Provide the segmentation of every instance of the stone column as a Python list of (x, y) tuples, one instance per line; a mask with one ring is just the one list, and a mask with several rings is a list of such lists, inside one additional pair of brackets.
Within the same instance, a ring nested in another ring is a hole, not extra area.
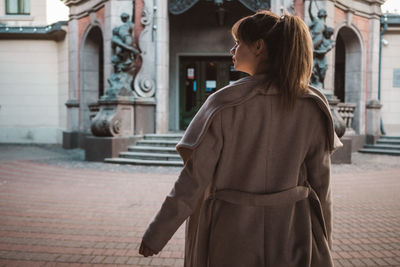
[(373, 100), (368, 101), (367, 106), (366, 104), (367, 114), (367, 123), (366, 128), (367, 140), (366, 140), (368, 144), (375, 144), (378, 139), (379, 139), (381, 134), (380, 129), (380, 115), (381, 108), (382, 106), (378, 100), (373, 99)]
[(157, 103), (156, 110), (156, 133), (164, 133), (168, 132), (169, 105), (168, 107), (169, 99), (169, 29), (168, 6), (168, 1), (162, 0), (156, 0), (155, 12), (156, 42), (156, 99)]
[(68, 24), (68, 29), (69, 65), (68, 75), (69, 81), (69, 88), (68, 99), (66, 104), (67, 112), (67, 126), (66, 131), (63, 132), (63, 148), (69, 149), (78, 147), (79, 143), (78, 139), (79, 125), (79, 98), (78, 94), (79, 84), (79, 68), (78, 61), (79, 57), (78, 50), (78, 22), (76, 18), (72, 18)]
[(104, 26), (103, 47), (104, 63), (103, 61), (104, 69), (104, 73), (103, 71), (104, 79), (103, 83), (105, 87), (104, 92), (108, 84), (108, 79), (111, 75), (113, 72), (113, 67), (111, 62), (112, 52), (111, 46), (112, 32), (112, 28), (116, 26), (115, 24), (114, 26), (112, 19), (113, 19), (112, 8), (112, 1), (109, 1), (105, 3), (104, 16)]
[(378, 78), (379, 72), (379, 52), (380, 30), (380, 22), (379, 17), (373, 17), (369, 19), (369, 37), (368, 66), (368, 73), (367, 90), (367, 94), (369, 99), (378, 99), (378, 82), (379, 76)]

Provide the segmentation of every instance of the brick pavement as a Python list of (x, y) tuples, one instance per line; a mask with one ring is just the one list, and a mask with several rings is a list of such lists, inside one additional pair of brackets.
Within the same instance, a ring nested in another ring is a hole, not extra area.
[[(140, 257), (137, 252), (143, 232), (177, 177), (178, 171), (143, 172), (143, 168), (119, 171), (117, 166), (110, 167), (113, 171), (87, 164), (95, 168), (76, 168), (72, 166), (61, 166), (40, 161), (34, 161), (16, 157), (9, 161), (0, 159), (0, 266), (183, 266), (184, 229), (181, 227), (163, 251), (157, 257), (147, 258)], [(357, 166), (333, 167), (334, 225), (334, 254), (335, 266), (400, 266), (400, 164), (393, 164), (388, 168), (371, 168), (371, 164), (366, 164), (365, 168)], [(398, 158), (388, 158), (397, 163)]]

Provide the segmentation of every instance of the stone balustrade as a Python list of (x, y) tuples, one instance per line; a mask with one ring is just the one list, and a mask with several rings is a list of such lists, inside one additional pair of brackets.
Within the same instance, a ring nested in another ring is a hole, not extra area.
[(346, 135), (353, 134), (355, 134), (355, 132), (353, 128), (352, 129), (352, 124), (354, 116), (354, 112), (356, 107), (356, 104), (354, 103), (338, 103), (337, 108), (338, 108), (338, 112), (346, 124)]

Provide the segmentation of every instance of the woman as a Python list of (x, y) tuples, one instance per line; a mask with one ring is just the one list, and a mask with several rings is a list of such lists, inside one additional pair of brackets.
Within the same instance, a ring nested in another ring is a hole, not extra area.
[(182, 223), (188, 218), (186, 226), (185, 267), (208, 267), (311, 266), (326, 267), (333, 266), (330, 250), (331, 244), (330, 154), (341, 144), (334, 132), (332, 119), (326, 99), (319, 91), (308, 86), (312, 68), (312, 41), (305, 23), (297, 17), (288, 15), (280, 17), (268, 11), (262, 11), (239, 20), (231, 29), (236, 43), (231, 51), (235, 68), (250, 75), (218, 91), (210, 96), (194, 118), (177, 147), (185, 165), (171, 192), (143, 237), (140, 253), (145, 256), (157, 254), (165, 245)]

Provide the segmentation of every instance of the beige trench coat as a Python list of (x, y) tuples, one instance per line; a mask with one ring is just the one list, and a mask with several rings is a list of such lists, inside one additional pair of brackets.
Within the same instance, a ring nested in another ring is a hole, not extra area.
[(186, 219), (185, 267), (281, 267), (333, 266), (330, 249), (332, 243), (331, 228), (330, 154), (341, 144), (334, 131), (330, 110), (325, 98), (318, 90), (310, 88), (308, 93), (298, 98), (293, 112), (289, 113), (280, 109), (278, 90), (272, 87), (267, 89), (264, 74), (244, 78), (220, 90), (209, 97), (190, 124), (177, 148), (185, 164), (179, 178), (143, 237), (144, 242), (155, 251), (160, 251)]

